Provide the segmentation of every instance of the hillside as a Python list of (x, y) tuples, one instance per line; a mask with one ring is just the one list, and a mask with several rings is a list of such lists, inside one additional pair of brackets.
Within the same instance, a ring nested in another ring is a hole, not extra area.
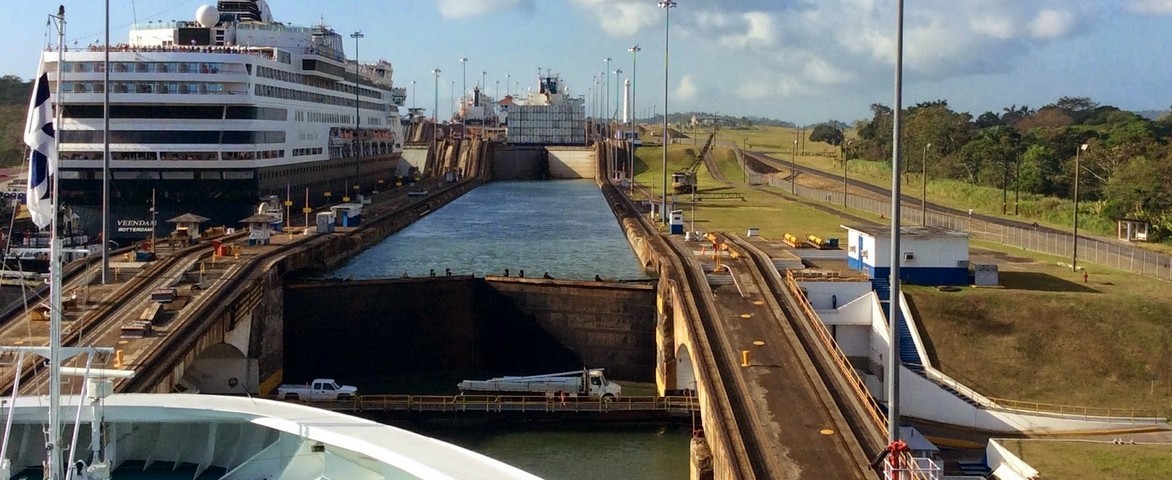
[(15, 76), (2, 76), (0, 80), (0, 167), (14, 166), (21, 163), (23, 154), (22, 131), (24, 127), (27, 105), (31, 90), (31, 82), (26, 82)]

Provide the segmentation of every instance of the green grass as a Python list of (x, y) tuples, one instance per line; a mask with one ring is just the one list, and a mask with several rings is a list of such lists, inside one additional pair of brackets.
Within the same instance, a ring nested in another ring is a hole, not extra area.
[(1172, 451), (1168, 445), (1120, 445), (1100, 443), (1023, 440), (998, 440), (1005, 447), (1037, 470), (1043, 479), (1082, 479), (1143, 480), (1168, 477), (1172, 469)]
[[(1007, 213), (1002, 215), (1002, 192), (1000, 188), (975, 185), (963, 181), (946, 179), (930, 179), (927, 188), (928, 201), (936, 204), (962, 210), (972, 209), (982, 214), (1021, 221), (1033, 222), (1061, 229), (1070, 228), (1073, 224), (1073, 204), (1071, 200), (1026, 193), (1021, 194), (1018, 203), (1018, 215), (1013, 215), (1014, 193), (1008, 192), (1005, 208)], [(797, 156), (796, 163), (841, 176), (841, 164), (838, 159), (836, 149), (824, 143), (807, 142), (807, 148)], [(891, 187), (891, 168), (888, 162), (851, 159), (848, 174), (850, 178), (886, 188)], [(1080, 202), (1080, 230), (1103, 236), (1114, 237), (1116, 225), (1114, 220), (1100, 214), (1102, 206), (1096, 202)], [(908, 172), (903, 183), (904, 193), (919, 197), (922, 187), (922, 175), (918, 172)], [(791, 161), (792, 155), (789, 150), (783, 151), (768, 148), (759, 150), (770, 152), (770, 156), (782, 161)], [(1172, 253), (1172, 245), (1140, 243), (1136, 245), (1167, 253)], [(780, 135), (791, 143), (796, 133), (791, 129), (780, 129), (791, 131), (788, 137), (782, 132), (771, 132), (772, 135)]]
[(908, 286), (905, 290), (915, 305), (917, 317), (931, 344), (938, 368), (985, 395), (1016, 400), (1102, 408), (1147, 409), (1166, 416), (1172, 411), (1172, 327), (1172, 290), (1167, 283), (1109, 269), (1090, 267), (1086, 284), (1082, 276), (1056, 264), (1060, 259), (991, 244), (974, 243), (974, 262), (996, 257), (1003, 289), (964, 289), (959, 292), (942, 292), (926, 287)]
[[(727, 185), (716, 180), (701, 165), (698, 176), (698, 192), (720, 192), (741, 194), (745, 200), (723, 199), (719, 200), (711, 199), (698, 201), (695, 208), (696, 229), (706, 231), (720, 231), (743, 234), (750, 227), (759, 228), (761, 235), (770, 238), (779, 238), (787, 232), (803, 237), (812, 234), (827, 238), (841, 236), (844, 232), (839, 226), (844, 222), (840, 216), (786, 197), (774, 195), (745, 185), (742, 171), (732, 150), (717, 148), (712, 151), (722, 175), (733, 185)], [(646, 146), (638, 149), (635, 169), (637, 183), (649, 186), (657, 195), (662, 191), (662, 147)], [(698, 147), (674, 145), (669, 150), (668, 167), (670, 191), (670, 174), (689, 165)], [(681, 194), (677, 197), (677, 207), (683, 209), (691, 227), (692, 211), (689, 195)]]

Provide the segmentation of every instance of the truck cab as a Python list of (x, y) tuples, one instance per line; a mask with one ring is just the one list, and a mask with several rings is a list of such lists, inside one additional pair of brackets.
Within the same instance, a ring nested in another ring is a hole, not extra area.
[(588, 375), (589, 381), (588, 392), (590, 396), (609, 400), (621, 396), (621, 386), (615, 383), (608, 381), (603, 374), (602, 370), (589, 370)]

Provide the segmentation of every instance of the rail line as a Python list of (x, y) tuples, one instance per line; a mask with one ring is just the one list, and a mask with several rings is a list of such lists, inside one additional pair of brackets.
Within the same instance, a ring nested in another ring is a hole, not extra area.
[(701, 290), (692, 294), (699, 316), (699, 327), (708, 341), (703, 346), (708, 348), (715, 360), (715, 366), (723, 382), (712, 385), (724, 402), (731, 410), (733, 421), (746, 454), (751, 461), (749, 467), (755, 478), (784, 478), (773, 473), (773, 457), (766, 452), (762, 445), (759, 430), (751, 427), (761, 423), (748, 403), (749, 394), (740, 373), (734, 369), (731, 363), (735, 357), (722, 328), (718, 328), (720, 316), (716, 311), (711, 290), (704, 272), (692, 253), (684, 249), (677, 242), (667, 241), (673, 252), (684, 266), (682, 273), (685, 277), (689, 287)]
[[(94, 332), (109, 332), (112, 325), (125, 318), (130, 304), (116, 299), (137, 298), (148, 293), (162, 283), (180, 275), (199, 258), (211, 252), (210, 244), (200, 244), (183, 249), (154, 261), (146, 268), (105, 296), (100, 305), (91, 310), (83, 310), (67, 325), (63, 326), (61, 345), (67, 347), (77, 346), (85, 335), (93, 336)], [(17, 315), (8, 318), (0, 329), (0, 338), (7, 344), (15, 344), (19, 338), (27, 338), (26, 332), (28, 328), (24, 321), (12, 321), (22, 316)], [(17, 373), (21, 379), (22, 389), (33, 390), (42, 387), (42, 382), (33, 382), (37, 373), (37, 362), (29, 362)], [(101, 268), (99, 264), (76, 274), (66, 289), (82, 287), (90, 275), (81, 274)], [(15, 380), (15, 375), (5, 374), (0, 390), (11, 390)], [(244, 237), (242, 233), (223, 239), (229, 241)], [(63, 312), (62, 316), (67, 316), (69, 312)]]
[[(816, 317), (808, 318), (812, 325), (803, 325), (791, 309), (791, 305), (805, 302), (784, 285), (771, 260), (760, 250), (746, 240), (736, 235), (728, 235), (727, 238), (734, 248), (741, 250), (749, 261), (754, 277), (763, 288), (765, 301), (774, 305), (777, 311), (782, 313), (781, 317), (774, 316), (778, 328), (788, 331), (813, 364), (815, 371), (809, 373), (811, 380), (820, 379), (830, 396), (818, 396), (827, 412), (847, 412), (845, 416), (831, 415), (837, 421), (846, 422), (839, 427), (849, 427), (864, 455), (868, 457), (875, 455), (885, 446), (886, 420), (845, 356)], [(831, 389), (832, 385), (846, 383), (849, 390)], [(850, 450), (854, 446), (848, 444), (843, 445)], [(832, 398), (831, 404), (825, 401)]]

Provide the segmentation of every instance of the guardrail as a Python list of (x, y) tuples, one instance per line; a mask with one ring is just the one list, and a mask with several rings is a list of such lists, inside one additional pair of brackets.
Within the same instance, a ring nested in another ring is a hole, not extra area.
[[(609, 400), (589, 397), (526, 395), (363, 395), (351, 399), (326, 401), (283, 400), (334, 411), (406, 411), (429, 412), (530, 412), (539, 413), (562, 412), (571, 413), (594, 412), (661, 412), (686, 414), (699, 411), (698, 398), (690, 396), (668, 396), (664, 397), (646, 396), (619, 397)], [(282, 400), (274, 397), (268, 397), (275, 400)]]
[(1119, 420), (1126, 420), (1130, 423), (1134, 423), (1138, 420), (1150, 421), (1154, 424), (1167, 422), (1167, 418), (1159, 416), (1159, 411), (1155, 409), (1121, 408), (1078, 406), (995, 398), (989, 398), (1000, 406), (1002, 410), (1009, 410), (1056, 416), (1062, 418), (1071, 418), (1089, 420), (1101, 420), (1109, 423)]
[(885, 435), (888, 433), (886, 416), (879, 411), (864, 382), (859, 376), (847, 358), (830, 335), (825, 325), (801, 291), (791, 272), (787, 270), (784, 283), (824, 347), (834, 360), (836, 365), (846, 377), (854, 393), (866, 408), (867, 413), (872, 421)]

